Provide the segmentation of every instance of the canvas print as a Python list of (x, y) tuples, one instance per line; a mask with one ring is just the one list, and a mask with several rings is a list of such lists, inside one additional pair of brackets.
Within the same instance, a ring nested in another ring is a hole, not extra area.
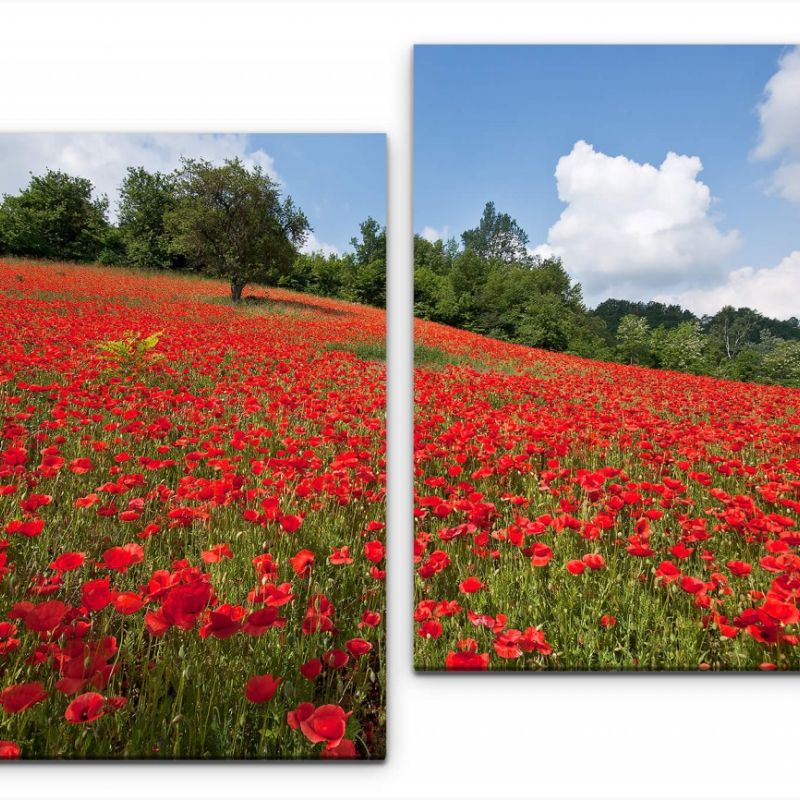
[(383, 759), (385, 747), (385, 412), (385, 137), (378, 135), (154, 134), (1, 134), (0, 153), (0, 757), (32, 759)]
[(796, 670), (800, 665), (800, 226), (800, 48), (789, 46), (424, 46), (415, 48), (414, 162), (415, 448), (415, 666), (421, 670)]

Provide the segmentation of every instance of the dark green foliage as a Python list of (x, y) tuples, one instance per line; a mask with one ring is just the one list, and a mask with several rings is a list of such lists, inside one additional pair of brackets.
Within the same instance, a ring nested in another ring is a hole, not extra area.
[(528, 236), (515, 219), (506, 213), (498, 213), (493, 202), (488, 202), (485, 206), (479, 225), (475, 228), (463, 232), (461, 237), (465, 250), (472, 250), (483, 260), (497, 260), (506, 263), (526, 263), (530, 257), (527, 250)]
[(109, 226), (107, 218), (108, 202), (106, 198), (92, 199), (93, 184), (87, 179), (74, 177), (60, 171), (48, 170), (43, 176), (31, 176), (30, 184), (17, 195), (5, 195), (0, 206), (0, 251), (12, 255), (71, 261), (95, 261), (103, 249)]
[(173, 207), (164, 214), (164, 227), (173, 253), (184, 255), (196, 270), (230, 281), (232, 301), (238, 302), (246, 285), (252, 281), (273, 284), (290, 271), (310, 227), (305, 215), (293, 205), (291, 198), (281, 199), (278, 187), (258, 165), (249, 170), (238, 157), (218, 167), (205, 160), (184, 159), (175, 177), (176, 197)]
[(186, 259), (182, 254), (174, 252), (165, 225), (165, 215), (174, 209), (178, 199), (175, 174), (151, 173), (141, 167), (129, 167), (120, 189), (119, 214), (119, 226), (126, 252), (125, 261), (130, 266), (160, 269), (180, 268), (185, 266)]
[(324, 296), (335, 297), (359, 303), (383, 307), (386, 303), (386, 229), (369, 216), (359, 227), (361, 237), (353, 237), (350, 242), (354, 252), (341, 255), (316, 252), (298, 255), (291, 268), (279, 281), (279, 285), (289, 288)]
[(560, 259), (533, 257), (527, 250), (528, 236), (511, 216), (497, 212), (493, 203), (487, 203), (479, 226), (463, 233), (461, 249), (454, 240), (430, 242), (416, 235), (414, 242), (414, 309), (417, 316), (508, 341), (592, 358), (748, 381), (800, 385), (800, 323), (796, 317), (785, 321), (767, 318), (752, 309), (725, 307), (712, 317), (699, 318), (683, 307), (655, 302), (637, 302), (610, 298), (591, 310), (584, 305), (580, 285), (573, 283)]

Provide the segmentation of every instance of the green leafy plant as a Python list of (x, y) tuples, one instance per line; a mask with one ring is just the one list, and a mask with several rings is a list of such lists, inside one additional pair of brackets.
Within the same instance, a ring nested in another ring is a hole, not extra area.
[(124, 335), (122, 339), (100, 342), (96, 345), (101, 357), (108, 362), (108, 371), (124, 374), (131, 374), (139, 371), (148, 365), (163, 358), (162, 354), (154, 352), (164, 331), (157, 332), (147, 336), (128, 331)]

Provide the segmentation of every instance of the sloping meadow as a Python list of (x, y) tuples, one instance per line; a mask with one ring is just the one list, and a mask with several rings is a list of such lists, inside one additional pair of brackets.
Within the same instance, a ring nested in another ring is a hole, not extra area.
[(594, 361), (509, 344), (417, 320), (417, 345), (447, 352), (451, 361), (434, 366), (418, 361), (416, 372), (415, 497), (415, 665), (422, 670), (791, 670), (800, 668), (800, 390), (735, 382)]
[(383, 758), (385, 743), (384, 629), (385, 365), (357, 358), (353, 346), (384, 341), (383, 311), (279, 290), (252, 289), (239, 307), (230, 305), (227, 285), (191, 276), (19, 261), (0, 263), (0, 403), (2, 419), (0, 467), (0, 747), (8, 758)]

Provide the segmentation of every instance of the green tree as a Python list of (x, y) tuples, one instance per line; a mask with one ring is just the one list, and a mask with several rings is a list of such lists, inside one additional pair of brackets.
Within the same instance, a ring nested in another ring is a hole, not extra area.
[(546, 294), (537, 298), (526, 307), (518, 326), (518, 340), (522, 343), (550, 350), (562, 351), (567, 349), (569, 338), (569, 315), (565, 314), (564, 305), (556, 295)]
[(173, 268), (181, 266), (181, 255), (171, 252), (169, 238), (165, 229), (165, 215), (175, 207), (176, 200), (175, 176), (156, 172), (150, 173), (142, 167), (129, 167), (120, 189), (119, 214), (119, 225), (126, 248), (126, 259), (129, 265), (150, 268)]
[(708, 321), (707, 327), (710, 346), (718, 352), (720, 358), (733, 361), (748, 344), (756, 333), (760, 315), (748, 308), (735, 309), (729, 305), (724, 307)]
[(346, 283), (346, 293), (352, 301), (378, 306), (386, 306), (386, 229), (373, 218), (369, 217), (359, 225), (360, 237), (354, 237), (349, 241), (354, 250), (348, 265)]
[(528, 236), (515, 219), (506, 213), (498, 213), (493, 202), (487, 202), (478, 227), (462, 232), (462, 240), (465, 250), (472, 250), (481, 258), (487, 260), (497, 260), (507, 263), (531, 263), (527, 250)]
[(0, 245), (8, 254), (42, 258), (76, 261), (95, 261), (102, 250), (109, 227), (107, 218), (108, 202), (106, 198), (93, 199), (93, 184), (88, 179), (71, 176), (61, 171), (47, 170), (43, 176), (32, 176), (28, 186), (17, 195), (4, 195), (0, 209)]
[(800, 340), (779, 341), (776, 346), (764, 355), (761, 367), (764, 377), (773, 382), (790, 386), (800, 386)]
[(626, 314), (619, 322), (616, 335), (618, 354), (625, 363), (634, 364), (644, 364), (648, 362), (650, 351), (650, 341), (651, 333), (649, 324), (645, 318), (631, 314)]
[(667, 369), (689, 372), (702, 372), (706, 343), (705, 338), (698, 322), (684, 322), (666, 331), (657, 355), (661, 366)]
[(240, 302), (244, 286), (253, 281), (274, 284), (290, 270), (310, 229), (306, 217), (288, 197), (282, 201), (278, 187), (258, 165), (249, 170), (238, 157), (216, 167), (206, 160), (183, 159), (181, 167), (176, 174), (176, 204), (165, 216), (165, 230), (170, 238), (172, 252), (185, 254), (191, 264), (200, 271), (229, 280), (233, 302)]

